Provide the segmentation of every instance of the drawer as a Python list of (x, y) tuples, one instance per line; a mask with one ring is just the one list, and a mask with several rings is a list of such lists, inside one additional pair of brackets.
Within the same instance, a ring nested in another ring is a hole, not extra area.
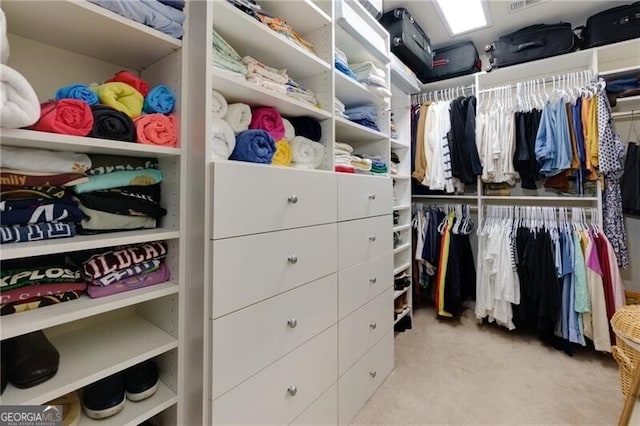
[(337, 423), (338, 410), (337, 405), (338, 400), (337, 389), (337, 383), (335, 383), (307, 409), (297, 418), (290, 425), (299, 426), (336, 425)]
[(352, 266), (390, 251), (393, 249), (393, 230), (392, 225), (393, 221), (391, 215), (385, 215), (376, 217), (338, 223), (338, 266), (339, 270)]
[(339, 333), (338, 345), (339, 349), (338, 355), (339, 375), (343, 374), (363, 355), (381, 339), (393, 326), (394, 317), (393, 312), (393, 288), (389, 288), (374, 299), (347, 317), (339, 321), (338, 327)]
[(336, 381), (337, 369), (336, 347), (337, 339), (337, 327), (333, 326), (224, 395), (212, 401), (212, 417), (214, 425), (241, 424), (287, 424), (291, 422)]
[(213, 333), (213, 399), (221, 395), (329, 327), (336, 323), (337, 307), (337, 282), (336, 273), (320, 279), (213, 321), (212, 329)]
[(386, 253), (365, 262), (341, 271), (338, 273), (338, 306), (339, 318), (341, 319), (363, 305), (386, 289), (393, 285), (393, 253)]
[(345, 175), (338, 175), (338, 221), (349, 220), (388, 214), (392, 214), (393, 205), (392, 179), (373, 176)]
[(213, 220), (212, 227), (214, 239), (335, 222), (337, 218), (337, 187), (336, 176), (332, 173), (314, 172), (291, 169), (282, 169), (238, 162), (221, 163), (213, 163)]
[(214, 284), (212, 290), (212, 307), (213, 319), (251, 304), (255, 303), (337, 271), (337, 253), (337, 224), (332, 224), (212, 241), (213, 255), (212, 276)]
[(338, 381), (338, 387), (339, 425), (347, 425), (351, 421), (394, 368), (394, 342), (393, 331), (389, 331), (376, 345), (345, 374)]

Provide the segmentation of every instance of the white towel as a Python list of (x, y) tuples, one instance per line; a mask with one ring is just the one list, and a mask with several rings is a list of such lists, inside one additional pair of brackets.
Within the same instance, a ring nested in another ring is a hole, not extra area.
[(224, 119), (235, 133), (239, 133), (243, 131), (248, 129), (252, 118), (251, 109), (249, 105), (242, 103), (235, 103), (229, 105)]
[(290, 122), (290, 121), (285, 118), (283, 118), (283, 122), (285, 130), (285, 134), (283, 138), (290, 142), (291, 142), (296, 135), (295, 134), (295, 130), (293, 126)]
[(228, 123), (222, 119), (214, 117), (212, 121), (212, 139), (211, 143), (212, 149), (212, 155), (214, 159), (225, 160), (229, 158), (235, 147), (236, 140), (234, 132)]
[(334, 145), (335, 149), (338, 150), (342, 150), (348, 152), (350, 155), (353, 151), (353, 147), (347, 143), (339, 142), (336, 141)]
[(223, 95), (215, 90), (212, 90), (212, 112), (214, 117), (222, 119), (226, 114), (228, 109), (228, 105), (226, 100)]
[(1, 8), (0, 10), (0, 63), (6, 64), (9, 57), (10, 50), (9, 49), (9, 44), (7, 36), (6, 18)]
[(309, 165), (316, 170), (321, 164), (324, 157), (325, 148), (323, 144), (316, 142), (302, 136), (296, 136), (291, 140), (292, 156), (293, 163)]
[(0, 167), (19, 170), (26, 172), (39, 172), (48, 175), (52, 173), (85, 173), (92, 165), (90, 158), (86, 154), (61, 151), (52, 151), (40, 149), (22, 148), (7, 146), (0, 146)]
[(38, 121), (40, 117), (40, 104), (37, 95), (27, 80), (18, 72), (6, 65), (0, 63), (0, 127), (11, 128), (19, 128), (32, 125)]

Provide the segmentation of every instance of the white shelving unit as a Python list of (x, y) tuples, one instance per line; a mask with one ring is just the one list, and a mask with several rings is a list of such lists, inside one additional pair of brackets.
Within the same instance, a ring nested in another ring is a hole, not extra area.
[[(11, 53), (8, 64), (23, 74), (33, 87), (41, 101), (52, 98), (57, 88), (75, 82), (90, 83), (105, 80), (124, 68), (144, 78), (151, 87), (160, 84), (170, 85), (177, 97), (175, 114), (180, 126), (177, 147), (171, 148), (17, 129), (1, 129), (0, 136), (1, 145), (75, 152), (156, 158), (163, 173), (162, 204), (169, 213), (160, 220), (160, 228), (77, 236), (65, 239), (2, 245), (0, 258), (4, 261), (42, 255), (57, 254), (162, 240), (169, 246), (166, 261), (172, 276), (169, 282), (96, 299), (83, 295), (76, 300), (0, 318), (2, 340), (42, 329), (61, 355), (58, 373), (46, 382), (27, 389), (18, 389), (9, 384), (0, 399), (1, 404), (42, 404), (148, 359), (154, 359), (160, 371), (160, 388), (154, 396), (140, 403), (127, 403), (125, 410), (100, 424), (136, 425), (154, 416), (161, 424), (198, 424), (202, 405), (190, 397), (202, 390), (202, 376), (196, 371), (186, 371), (186, 365), (201, 361), (203, 355), (192, 343), (201, 339), (202, 330), (198, 327), (202, 313), (201, 295), (203, 259), (195, 255), (195, 249), (201, 251), (201, 241), (197, 236), (200, 213), (186, 209), (195, 207), (202, 191), (201, 177), (187, 185), (199, 167), (191, 161), (202, 158), (201, 148), (188, 137), (192, 127), (186, 102), (189, 81), (187, 63), (191, 55), (190, 4), (186, 6), (185, 36), (179, 40), (83, 0), (37, 1), (28, 2), (9, 0), (1, 2), (6, 16)], [(82, 424), (98, 423), (83, 416)]]

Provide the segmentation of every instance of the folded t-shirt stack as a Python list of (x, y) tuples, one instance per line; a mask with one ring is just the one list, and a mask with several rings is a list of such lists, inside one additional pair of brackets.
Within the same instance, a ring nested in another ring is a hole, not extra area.
[(142, 0), (133, 1), (129, 0), (88, 0), (93, 3), (134, 21), (143, 24), (160, 31), (172, 37), (180, 39), (183, 34), (183, 24), (185, 20), (185, 15), (182, 10), (184, 7), (184, 0), (176, 1)]
[(371, 161), (371, 170), (370, 174), (375, 175), (382, 175), (386, 176), (388, 173), (387, 163), (383, 160), (382, 156), (378, 155), (374, 155), (362, 154), (361, 157), (367, 159)]
[(72, 199), (67, 187), (88, 181), (86, 172), (91, 166), (91, 160), (87, 155), (67, 152), (0, 146), (0, 181), (2, 185), (0, 192), (0, 243), (19, 242), (69, 237), (76, 234), (76, 224), (83, 219), (84, 214)]
[(346, 115), (349, 120), (369, 128), (379, 131), (379, 128), (376, 123), (377, 117), (377, 112), (375, 106), (360, 106), (346, 109), (345, 112)]
[(71, 257), (74, 262), (80, 266), (80, 272), (82, 277), (88, 285), (87, 292), (90, 297), (97, 298), (163, 283), (170, 279), (170, 272), (164, 260), (167, 255), (167, 244), (163, 241), (156, 241), (147, 243), (74, 254)]
[(88, 182), (74, 186), (75, 197), (79, 203), (79, 207), (85, 215), (84, 219), (80, 222), (78, 232), (86, 234), (137, 229), (156, 228), (158, 219), (166, 214), (166, 210), (160, 206), (161, 194), (160, 183), (163, 179), (162, 171), (158, 169), (157, 159), (98, 154), (90, 155), (92, 166), (87, 172), (88, 176)]
[(355, 74), (358, 81), (366, 86), (372, 92), (381, 97), (391, 97), (392, 93), (388, 90), (386, 82), (386, 75), (385, 71), (377, 67), (370, 61), (359, 63), (349, 65)]
[(58, 256), (51, 258), (31, 258), (14, 261), (3, 262), (0, 272), (0, 277), (2, 284), (0, 288), (0, 315), (12, 314), (77, 299), (88, 286), (82, 279), (78, 268), (64, 263), (64, 258)]
[(347, 57), (346, 57), (345, 53), (336, 47), (335, 50), (335, 65), (336, 69), (351, 78), (357, 80), (357, 76), (349, 66)]
[(334, 98), (334, 112), (340, 115), (341, 116), (346, 118), (345, 109), (346, 109), (345, 104), (338, 99), (339, 98)]

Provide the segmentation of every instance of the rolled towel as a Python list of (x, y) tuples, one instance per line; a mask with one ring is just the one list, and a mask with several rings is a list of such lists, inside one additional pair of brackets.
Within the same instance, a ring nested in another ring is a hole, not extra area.
[(315, 119), (310, 117), (306, 117), (292, 117), (288, 119), (294, 127), (296, 136), (302, 136), (306, 138), (316, 142), (320, 141), (322, 134), (320, 123)]
[(143, 111), (146, 113), (156, 113), (167, 114), (171, 113), (174, 109), (176, 101), (176, 97), (171, 88), (165, 85), (158, 85), (149, 92), (144, 99)]
[(131, 118), (135, 118), (142, 114), (142, 110), (144, 101), (144, 97), (134, 88), (126, 83), (116, 82), (108, 82), (91, 89), (95, 90), (101, 103), (107, 105), (125, 113)]
[(249, 162), (265, 164), (271, 164), (276, 149), (274, 139), (266, 130), (249, 130), (239, 133), (236, 138), (236, 145), (230, 157), (231, 160), (235, 160)]
[(296, 136), (294, 127), (288, 119), (283, 118), (283, 122), (285, 130), (285, 132), (284, 139), (285, 139), (290, 142), (295, 136)]
[(284, 166), (289, 166), (292, 160), (292, 156), (291, 147), (289, 143), (285, 138), (281, 140), (276, 142), (276, 151), (272, 161), (272, 164)]
[(91, 106), (99, 103), (98, 97), (87, 85), (79, 83), (75, 83), (60, 88), (56, 91), (55, 96), (55, 100), (66, 99), (74, 99), (84, 101)]
[(133, 121), (127, 114), (105, 105), (93, 105), (91, 108), (93, 114), (94, 122), (92, 130), (89, 136), (96, 138), (108, 139), (131, 142), (136, 142), (136, 129)]
[(235, 147), (236, 139), (234, 132), (230, 125), (223, 119), (214, 117), (212, 120), (212, 154), (214, 159), (220, 159), (225, 160), (229, 158)]
[(1, 8), (0, 9), (0, 63), (5, 65), (9, 57), (10, 50), (8, 41), (7, 34), (6, 18)]
[(19, 128), (29, 126), (35, 123), (40, 116), (40, 104), (37, 95), (27, 80), (18, 72), (6, 65), (0, 63), (0, 126), (8, 128)]
[(73, 99), (62, 99), (58, 101), (50, 101), (46, 102), (41, 105), (41, 117), (33, 127), (33, 130), (71, 135), (82, 136), (86, 136), (90, 134), (93, 127), (94, 121), (91, 108), (86, 102)]
[(127, 84), (135, 89), (143, 96), (147, 96), (150, 89), (148, 83), (141, 78), (128, 71), (123, 70), (117, 73), (111, 78), (105, 81), (105, 83), (110, 82), (119, 82)]
[(269, 107), (260, 107), (253, 110), (251, 122), (249, 126), (250, 129), (261, 129), (266, 131), (271, 135), (274, 140), (278, 140), (282, 139), (285, 133), (285, 130), (282, 118), (280, 114), (275, 108)]
[(224, 118), (226, 114), (228, 109), (228, 105), (226, 100), (222, 94), (214, 90), (212, 92), (212, 113), (214, 117), (220, 118)]
[(295, 136), (291, 142), (292, 154), (292, 161), (295, 163), (309, 165), (315, 169), (317, 169), (321, 164), (324, 157), (325, 148), (321, 143), (315, 142), (303, 136)]
[(157, 113), (153, 114), (145, 114), (140, 116), (133, 120), (136, 130), (137, 143), (157, 145), (172, 147), (176, 146), (177, 142), (177, 132), (173, 115), (167, 115)]
[(227, 113), (224, 115), (224, 119), (235, 133), (238, 133), (243, 131), (248, 130), (252, 118), (251, 109), (248, 105), (241, 103), (236, 103), (228, 105)]

